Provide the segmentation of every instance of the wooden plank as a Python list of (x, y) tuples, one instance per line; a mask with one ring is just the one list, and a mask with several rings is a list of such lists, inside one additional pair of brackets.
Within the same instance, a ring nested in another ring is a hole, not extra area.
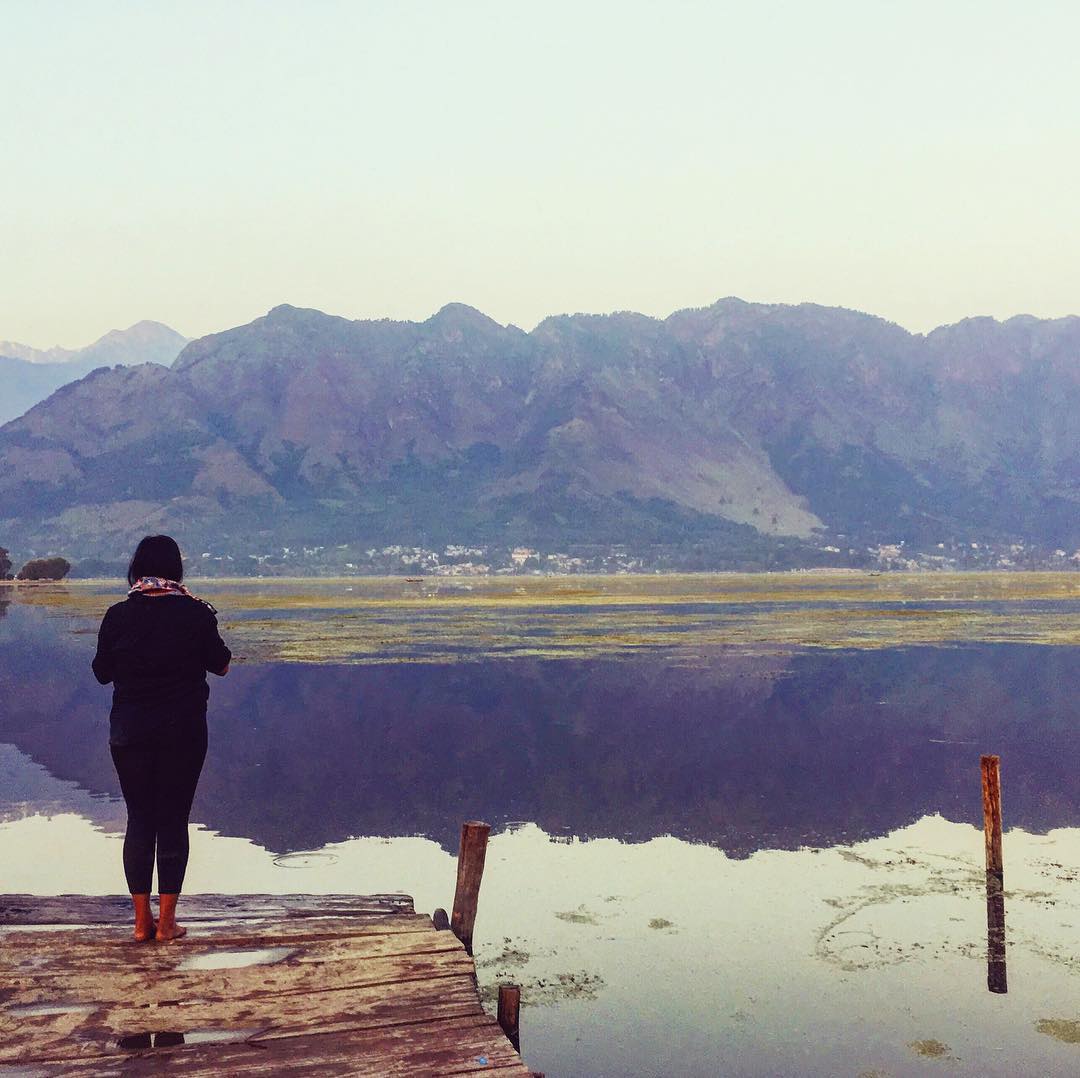
[[(99, 966), (81, 971), (72, 968), (60, 975), (40, 971), (3, 976), (3, 995), (9, 999), (0, 1001), (0, 1038), (18, 1019), (10, 1007), (61, 1003), (75, 1005), (120, 1006), (136, 998), (142, 1006), (190, 1005), (199, 1002), (254, 1000), (262, 996), (360, 987), (471, 973), (475, 969), (461, 946), (431, 949), (429, 940), (419, 940), (411, 951), (382, 954), (366, 949), (362, 952), (327, 945), (316, 954), (292, 956), (274, 964), (225, 969), (187, 970), (110, 970)], [(397, 942), (404, 937), (383, 937)]]
[(119, 1037), (142, 1033), (214, 1031), (244, 1039), (275, 1039), (313, 1033), (332, 1033), (424, 1022), (434, 1018), (482, 1016), (473, 973), (458, 974), (400, 983), (389, 989), (386, 984), (321, 992), (292, 993), (235, 1000), (181, 1002), (174, 1006), (109, 1006), (61, 1013), (13, 1015), (6, 1010), (0, 1036), (0, 1063), (47, 1061), (117, 1054)]
[[(415, 914), (409, 895), (184, 896), (180, 912), (193, 931), (181, 944), (135, 944), (130, 937), (130, 897), (0, 895), (0, 1075), (13, 1067), (27, 1075), (150, 1074), (214, 1075), (251, 1073), (380, 1076), (465, 1074), (493, 1070), (506, 1075), (530, 1075), (499, 1028), (480, 1006), (473, 962), (453, 933), (438, 932), (429, 917)], [(267, 948), (283, 949), (257, 964), (236, 965), (246, 951), (260, 952)]]
[[(386, 940), (414, 939), (413, 945), (386, 955), (357, 950), (345, 955), (338, 951), (333, 961), (297, 961), (294, 955), (272, 964), (213, 969), (162, 968), (158, 970), (68, 970), (56, 974), (44, 969), (5, 974), (0, 992), (0, 1032), (29, 1005), (36, 1006), (62, 1001), (105, 1009), (114, 1002), (123, 1007), (136, 998), (140, 1007), (191, 1006), (193, 1002), (208, 1002), (220, 998), (242, 999), (292, 992), (318, 992), (370, 984), (390, 984), (474, 971), (460, 945), (433, 949), (416, 939), (390, 935)], [(334, 954), (335, 943), (326, 943), (324, 954)]]
[(42, 1077), (98, 1075), (105, 1065), (111, 1074), (141, 1076), (165, 1073), (193, 1078), (261, 1072), (277, 1075), (357, 1075), (366, 1078), (448, 1075), (495, 1071), (502, 1075), (524, 1076), (531, 1074), (488, 1016), (459, 1019), (439, 1020), (375, 1030), (359, 1030), (336, 1034), (316, 1034), (231, 1045), (195, 1045), (149, 1050), (135, 1056), (88, 1060), (72, 1064), (47, 1065)]
[[(287, 919), (307, 917), (391, 915), (414, 912), (412, 897), (404, 894), (354, 895), (256, 895), (186, 894), (181, 897), (179, 908), (181, 920), (193, 921), (274, 918)], [(0, 925), (73, 924), (124, 923), (132, 918), (130, 895), (91, 896), (83, 895), (37, 896), (21, 894), (0, 895)]]
[(453, 946), (457, 940), (445, 941), (425, 915), (404, 915), (391, 918), (342, 921), (311, 919), (246, 928), (242, 925), (193, 926), (182, 942), (173, 944), (137, 943), (132, 939), (130, 927), (95, 927), (80, 930), (70, 926), (59, 929), (48, 926), (37, 926), (32, 930), (10, 929), (0, 933), (0, 970), (30, 966), (35, 968), (44, 963), (98, 964), (111, 969), (119, 964), (157, 969), (180, 961), (185, 957), (232, 949), (245, 949), (284, 946), (306, 946), (334, 940), (344, 943), (354, 941), (358, 946), (387, 937), (422, 935), (430, 939), (433, 947)]

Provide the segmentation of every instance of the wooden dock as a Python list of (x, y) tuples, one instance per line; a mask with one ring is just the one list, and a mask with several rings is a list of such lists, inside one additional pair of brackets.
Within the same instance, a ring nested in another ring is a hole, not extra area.
[(258, 1072), (275, 1075), (450, 1075), (495, 1072), (501, 1075), (531, 1075), (498, 1023), (481, 1008), (472, 958), (455, 934), (415, 911), (408, 895), (182, 896), (179, 913), (189, 936), (170, 943), (133, 943), (129, 896), (0, 896), (0, 1072), (45, 1078), (57, 1075), (226, 1075)]

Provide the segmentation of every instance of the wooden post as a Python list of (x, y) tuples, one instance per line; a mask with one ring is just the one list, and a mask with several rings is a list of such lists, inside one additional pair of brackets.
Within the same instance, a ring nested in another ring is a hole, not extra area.
[(500, 1026), (516, 1052), (520, 1052), (519, 1013), (521, 988), (517, 985), (503, 984), (499, 986), (498, 1005), (498, 1021)]
[(450, 923), (451, 928), (464, 946), (467, 953), (472, 956), (473, 929), (477, 912), (478, 896), (483, 872), (490, 826), (484, 822), (470, 821), (462, 825), (455, 894)]
[(982, 791), (986, 871), (995, 875), (999, 881), (1003, 879), (1002, 838), (1002, 825), (999, 759), (998, 755), (982, 755), (981, 759)]
[(996, 755), (983, 755), (980, 759), (981, 771), (986, 873), (987, 921), (987, 984), (990, 992), (1002, 994), (1007, 992), (1005, 949), (1005, 924), (1003, 874), (1001, 792), (1000, 787), (1000, 758)]

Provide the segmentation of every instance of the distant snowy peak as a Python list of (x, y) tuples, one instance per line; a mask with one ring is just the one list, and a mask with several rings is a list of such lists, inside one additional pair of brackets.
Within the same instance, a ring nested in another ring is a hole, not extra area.
[(12, 341), (0, 341), (0, 357), (6, 357), (36, 364), (50, 364), (66, 362), (76, 355), (78, 351), (59, 347), (47, 349), (37, 349), (21, 343)]
[(96, 368), (135, 365), (147, 363), (169, 366), (189, 341), (169, 327), (154, 321), (142, 321), (124, 330), (112, 330), (87, 347), (72, 350), (56, 347), (44, 350), (9, 341), (0, 342), (0, 426), (20, 416), (63, 386), (81, 378)]
[(0, 341), (0, 356), (16, 359), (35, 364), (82, 364), (92, 361), (92, 365), (108, 366), (144, 362), (171, 363), (188, 342), (187, 338), (160, 322), (144, 320), (122, 330), (111, 330), (89, 345), (74, 350), (56, 346), (46, 349), (40, 349), (14, 341)]

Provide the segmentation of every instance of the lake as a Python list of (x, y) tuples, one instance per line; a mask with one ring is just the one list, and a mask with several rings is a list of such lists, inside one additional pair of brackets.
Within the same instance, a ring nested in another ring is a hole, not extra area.
[[(194, 807), (189, 891), (408, 891), (422, 912), (451, 903), (459, 823), (480, 818), (494, 825), (475, 932), (478, 974), (489, 999), (503, 979), (523, 985), (522, 1053), (531, 1067), (555, 1075), (744, 1075), (1072, 1074), (1080, 1070), (1080, 770), (1075, 766), (1080, 664), (1080, 574), (810, 574), (203, 582), (191, 586), (214, 603), (237, 662), (226, 680), (212, 680), (210, 752)], [(111, 893), (124, 890), (119, 855), (125, 813), (107, 747), (108, 695), (88, 670), (99, 617), (124, 592), (112, 582), (0, 587), (0, 852), (4, 891)], [(1008, 994), (988, 993), (979, 754), (1002, 756)]]

